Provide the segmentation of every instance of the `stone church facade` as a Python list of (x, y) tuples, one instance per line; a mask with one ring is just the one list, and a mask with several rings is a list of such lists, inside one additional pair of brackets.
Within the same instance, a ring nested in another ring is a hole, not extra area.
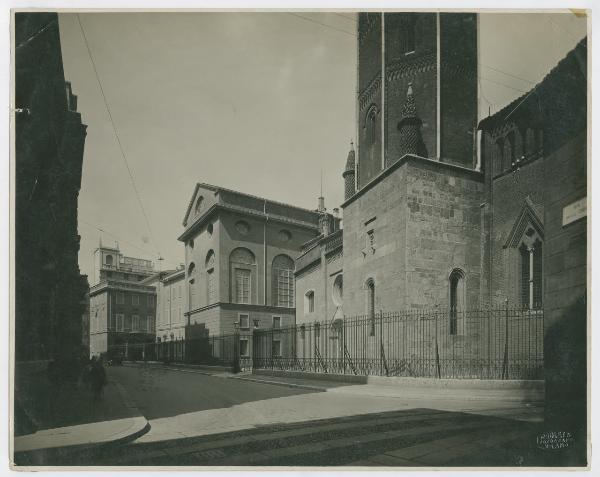
[[(472, 310), (498, 306), (541, 311), (546, 303), (555, 302), (554, 287), (576, 288), (578, 295), (585, 295), (586, 220), (562, 223), (564, 208), (580, 208), (586, 197), (586, 41), (582, 42), (531, 91), (477, 124), (478, 15), (467, 13), (360, 13), (358, 27), (358, 93), (356, 98), (358, 143), (349, 152), (344, 171), (343, 231), (306, 244), (296, 262), (297, 323), (412, 309)], [(557, 227), (558, 238), (549, 243), (548, 226)], [(552, 248), (568, 254), (570, 258), (549, 256)], [(557, 182), (556, 170), (567, 180)]]

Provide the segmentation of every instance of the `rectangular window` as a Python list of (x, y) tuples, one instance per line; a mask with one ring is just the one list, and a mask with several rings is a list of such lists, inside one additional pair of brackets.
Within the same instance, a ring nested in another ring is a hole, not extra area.
[(155, 297), (152, 295), (148, 295), (147, 302), (148, 306), (152, 307), (153, 305), (154, 307)]
[(246, 269), (242, 269), (236, 268), (235, 271), (236, 303), (245, 304), (250, 304), (250, 270)]
[(279, 316), (273, 316), (273, 319), (272, 328), (277, 329), (279, 329), (281, 326), (281, 317)]
[(240, 339), (240, 355), (246, 357), (249, 355), (248, 343), (248, 339)]
[(123, 292), (117, 292), (116, 297), (116, 303), (119, 304), (123, 304), (125, 303), (125, 299), (124, 294)]
[(124, 330), (124, 315), (122, 314), (116, 314), (116, 330), (119, 332), (123, 332)]
[(139, 316), (137, 315), (132, 315), (132, 331), (137, 332), (141, 331), (140, 330), (140, 323)]
[(115, 331), (116, 327), (116, 316), (113, 314), (111, 314), (110, 317), (109, 326), (109, 330), (111, 331)]
[(140, 298), (138, 294), (133, 294), (132, 297), (132, 304), (135, 305), (139, 305), (140, 303)]
[(258, 329), (259, 328), (260, 320), (256, 319), (253, 320), (253, 325), (255, 329)]
[(207, 271), (207, 288), (208, 304), (212, 304), (216, 302), (215, 296), (216, 292), (215, 287), (214, 273), (214, 269), (210, 269), (212, 270)]
[(281, 357), (281, 344), (280, 340), (273, 340), (272, 343), (272, 356), (275, 357)]
[(239, 317), (239, 325), (240, 329), (249, 329), (249, 315), (247, 314), (240, 314)]
[(132, 323), (132, 317), (128, 315), (126, 315), (124, 321), (124, 330), (125, 332), (129, 332), (131, 331)]
[(294, 275), (293, 270), (285, 269), (276, 269), (277, 285), (277, 306), (292, 308), (294, 307)]
[(152, 316), (148, 316), (147, 318), (148, 326), (147, 330), (151, 333), (154, 332), (155, 327), (154, 324), (154, 319)]

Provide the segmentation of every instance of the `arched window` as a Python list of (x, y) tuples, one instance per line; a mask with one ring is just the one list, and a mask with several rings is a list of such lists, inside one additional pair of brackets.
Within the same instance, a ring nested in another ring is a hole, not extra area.
[(294, 308), (294, 262), (288, 255), (278, 255), (273, 259), (272, 268), (272, 300), (275, 306)]
[(521, 263), (521, 302), (524, 309), (542, 309), (542, 243), (540, 239), (536, 237), (531, 245), (527, 245), (524, 241), (519, 248)]
[(494, 144), (493, 149), (493, 155), (492, 159), (493, 163), (493, 171), (495, 175), (503, 172), (503, 139), (499, 138)]
[(372, 105), (369, 109), (366, 115), (365, 122), (366, 133), (367, 145), (373, 146), (377, 139), (377, 120), (378, 110), (376, 106)]
[(534, 155), (536, 151), (535, 136), (534, 130), (531, 128), (527, 128), (525, 135), (525, 154), (528, 156)]
[(305, 314), (314, 313), (315, 298), (313, 290), (310, 290), (305, 293), (304, 306), (304, 310)]
[(365, 283), (366, 297), (366, 313), (367, 317), (370, 321), (370, 335), (373, 336), (375, 335), (375, 284), (373, 279), (369, 278)]
[(512, 134), (505, 138), (504, 142), (503, 159), (503, 171), (510, 170), (514, 161), (514, 151), (513, 144), (511, 140)]
[(195, 263), (191, 262), (188, 268), (188, 297), (189, 309), (190, 311), (198, 308), (198, 303), (196, 289), (197, 286), (196, 271)]
[(342, 306), (343, 302), (343, 274), (338, 274), (335, 279), (332, 288), (332, 299), (335, 305), (338, 307)]
[(232, 251), (230, 258), (231, 295), (233, 303), (248, 304), (252, 303), (252, 287), (255, 280), (255, 256), (251, 251), (245, 248), (237, 248)]
[(214, 269), (215, 269), (215, 255), (213, 250), (210, 250), (207, 254), (205, 262), (206, 277), (207, 289), (207, 306), (216, 302), (216, 289)]
[(463, 271), (459, 269), (454, 269), (449, 276), (449, 295), (450, 293), (449, 302), (450, 306), (449, 315), (449, 331), (451, 335), (464, 334), (465, 293), (465, 288), (464, 284), (465, 275)]

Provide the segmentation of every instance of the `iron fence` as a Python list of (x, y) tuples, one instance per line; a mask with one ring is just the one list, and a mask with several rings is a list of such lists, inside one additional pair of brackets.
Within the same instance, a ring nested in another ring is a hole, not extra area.
[(543, 315), (540, 310), (497, 309), (447, 312), (428, 310), (385, 313), (381, 312), (371, 316), (360, 316), (319, 323), (312, 322), (281, 329), (255, 330), (253, 336), (252, 364), (254, 368), (342, 374), (451, 378), (504, 379), (540, 379), (543, 375)]
[(372, 316), (345, 317), (334, 321), (312, 322), (281, 328), (241, 330), (229, 334), (205, 335), (198, 338), (112, 346), (108, 353), (126, 359), (180, 363), (230, 366), (235, 370), (269, 369), (273, 370), (341, 374), (445, 378), (504, 379), (541, 379), (543, 375), (543, 313), (539, 310), (497, 308), (493, 309), (445, 312), (438, 309), (400, 312), (379, 312)]
[(124, 360), (147, 361), (161, 361), (165, 363), (180, 363), (231, 367), (235, 370), (252, 370), (251, 358), (244, 355), (243, 341), (251, 342), (250, 331), (243, 331), (234, 333), (213, 335), (188, 339), (175, 339), (153, 343), (132, 343), (113, 345), (109, 347), (108, 358), (117, 357)]

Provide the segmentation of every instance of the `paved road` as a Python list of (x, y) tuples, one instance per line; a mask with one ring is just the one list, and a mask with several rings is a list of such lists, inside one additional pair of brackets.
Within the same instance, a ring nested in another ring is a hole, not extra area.
[(317, 392), (317, 391), (276, 386), (225, 378), (210, 376), (193, 371), (179, 370), (174, 371), (158, 367), (121, 366), (108, 368), (110, 379), (120, 382), (143, 415), (150, 421), (201, 411), (227, 408), (249, 402)]
[(542, 455), (535, 445), (535, 437), (540, 431), (539, 424), (506, 417), (531, 414), (519, 404), (483, 401), (466, 403), (456, 400), (424, 397), (418, 400), (408, 400), (380, 393), (369, 394), (367, 387), (322, 384), (329, 392), (320, 392), (189, 372), (151, 367), (122, 367), (109, 370), (110, 377), (123, 385), (152, 426), (150, 432), (126, 446), (98, 450), (69, 459), (69, 464), (121, 465), (208, 466), (396, 466), (409, 467), (432, 466), (489, 466), (552, 465), (552, 456)]

